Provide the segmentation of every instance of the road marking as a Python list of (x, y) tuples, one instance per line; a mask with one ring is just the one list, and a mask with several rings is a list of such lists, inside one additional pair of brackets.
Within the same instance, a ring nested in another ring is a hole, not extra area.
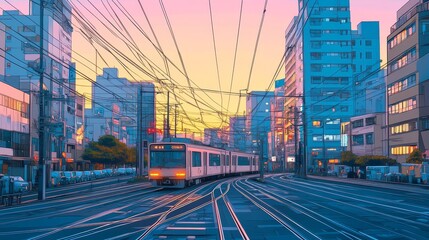
[(192, 222), (194, 221), (179, 221), (181, 222), (176, 222), (176, 224), (206, 224), (211, 223), (209, 222), (199, 221), (201, 222), (196, 221)]
[(236, 231), (237, 229), (237, 227), (223, 227), (223, 230), (226, 231)]
[(207, 229), (204, 227), (168, 227), (165, 229), (170, 230), (199, 230), (203, 231)]

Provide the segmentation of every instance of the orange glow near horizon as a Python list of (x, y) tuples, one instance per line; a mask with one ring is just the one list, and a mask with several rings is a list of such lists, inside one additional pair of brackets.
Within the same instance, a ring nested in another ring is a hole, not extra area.
[[(166, 113), (166, 92), (170, 91), (170, 104), (178, 104), (178, 132), (202, 132), (204, 128), (224, 127), (230, 115), (242, 114), (245, 109), (245, 92), (272, 90), (268, 88), (272, 80), (284, 78), (284, 68), (275, 74), (285, 51), (284, 33), (293, 17), (298, 13), (297, 0), (272, 0), (268, 2), (253, 67), (251, 67), (265, 0), (244, 1), (235, 67), (234, 60), (241, 0), (227, 0), (211, 1), (214, 36), (213, 40), (210, 12), (208, 1), (194, 0), (162, 0), (176, 40), (174, 40), (168, 27), (159, 1), (140, 1), (151, 25), (147, 21), (137, 1), (112, 1), (112, 7), (120, 18), (112, 20), (114, 15), (111, 8), (107, 9), (96, 1), (84, 0), (79, 1), (69, 0), (79, 13), (85, 16), (98, 33), (120, 51), (115, 53), (112, 48), (104, 49), (96, 35), (88, 33), (77, 21), (73, 20), (73, 51), (72, 56), (79, 72), (77, 76), (77, 90), (86, 95), (91, 95), (90, 83), (84, 77), (94, 79), (101, 74), (104, 67), (118, 67), (120, 76), (133, 81), (153, 81), (164, 94), (157, 94), (157, 128), (163, 129), (163, 117)], [(408, 0), (350, 0), (352, 30), (362, 21), (380, 21), (380, 39), (382, 64), (386, 64), (386, 38), (392, 25), (396, 22), (396, 11)], [(0, 12), (4, 9), (14, 10), (14, 6), (26, 15), (28, 12), (28, 0), (9, 0), (13, 7), (4, 1), (0, 2)], [(125, 9), (140, 27), (136, 28), (119, 9)], [(127, 62), (120, 63), (115, 57), (123, 58), (122, 54), (134, 64)], [(167, 89), (166, 85), (173, 83), (165, 79), (173, 79), (175, 86)], [(174, 108), (170, 113), (170, 122), (174, 121)], [(129, 49), (139, 49), (139, 56)], [(168, 58), (168, 69), (164, 60), (163, 54)], [(194, 97), (198, 98), (198, 103), (194, 102)], [(217, 65), (214, 44), (216, 47)], [(94, 101), (102, 102), (101, 98)], [(127, 33), (122, 25), (126, 26)]]

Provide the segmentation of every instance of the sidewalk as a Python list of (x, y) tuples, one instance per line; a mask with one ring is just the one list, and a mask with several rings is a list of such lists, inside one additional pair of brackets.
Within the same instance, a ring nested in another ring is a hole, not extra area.
[(311, 180), (317, 180), (335, 182), (339, 182), (358, 185), (372, 187), (384, 188), (389, 189), (405, 191), (409, 192), (418, 193), (429, 194), (429, 185), (417, 184), (413, 184), (396, 182), (376, 181), (363, 179), (351, 178), (341, 178), (333, 176), (323, 176), (307, 175), (307, 178)]

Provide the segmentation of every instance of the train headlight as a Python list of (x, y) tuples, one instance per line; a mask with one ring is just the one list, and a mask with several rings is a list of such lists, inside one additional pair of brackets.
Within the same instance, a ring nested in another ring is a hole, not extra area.
[(181, 177), (185, 177), (185, 173), (176, 173), (176, 176)]
[(152, 177), (156, 177), (159, 176), (159, 173), (155, 172), (151, 172), (148, 174)]

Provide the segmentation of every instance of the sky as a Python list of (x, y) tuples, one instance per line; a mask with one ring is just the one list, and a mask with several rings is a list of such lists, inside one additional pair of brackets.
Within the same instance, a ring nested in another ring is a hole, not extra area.
[[(95, 79), (96, 74), (101, 74), (103, 67), (119, 67), (119, 75), (135, 81), (150, 81), (159, 86), (158, 91), (163, 93), (157, 95), (160, 117), (165, 114), (166, 104), (166, 92), (170, 91), (170, 102), (179, 106), (178, 113), (179, 122), (183, 122), (184, 128), (193, 128), (220, 127), (229, 115), (244, 114), (245, 92), (272, 90), (272, 80), (283, 78), (284, 70), (279, 68), (284, 50), (284, 33), (292, 18), (298, 12), (297, 0), (268, 0), (265, 13), (263, 14), (265, 0), (243, 0), (240, 29), (238, 33), (241, 0), (169, 0), (157, 1), (137, 0), (71, 0), (72, 5), (77, 9), (76, 14), (83, 16), (89, 23), (83, 24), (73, 19), (73, 57), (78, 69), (78, 90), (84, 93), (91, 92), (85, 77)], [(386, 61), (386, 40), (390, 27), (396, 22), (396, 11), (408, 0), (350, 0), (352, 28), (355, 29), (359, 21), (380, 21), (381, 54), (384, 64)], [(18, 8), (24, 13), (28, 13), (28, 0), (1, 0), (0, 10)], [(120, 51), (111, 53), (111, 48), (103, 49), (107, 42)], [(95, 32), (91, 33), (83, 26), (91, 23)], [(204, 122), (197, 126), (191, 122)], [(165, 16), (160, 3), (165, 7)], [(167, 56), (169, 63), (165, 63), (166, 58), (160, 56)], [(263, 24), (258, 37), (263, 16)], [(128, 19), (127, 15), (132, 16), (132, 20)], [(168, 19), (171, 29), (167, 26)]]

